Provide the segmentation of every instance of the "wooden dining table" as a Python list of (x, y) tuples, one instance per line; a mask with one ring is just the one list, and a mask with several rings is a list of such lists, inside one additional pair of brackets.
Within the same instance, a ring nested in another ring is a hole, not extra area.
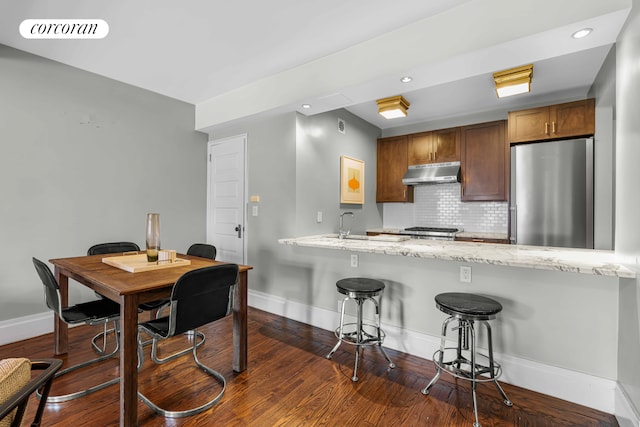
[[(64, 308), (68, 305), (68, 289), (69, 279), (73, 279), (83, 285), (120, 304), (120, 426), (136, 426), (138, 409), (137, 392), (137, 358), (138, 308), (139, 304), (169, 297), (173, 285), (181, 275), (191, 270), (224, 263), (222, 262), (181, 254), (177, 258), (190, 260), (190, 264), (147, 271), (130, 272), (103, 262), (103, 258), (114, 256), (122, 256), (122, 254), (62, 258), (49, 260), (54, 266), (54, 272), (60, 288), (61, 303)], [(235, 291), (233, 313), (233, 371), (241, 372), (247, 369), (247, 307), (248, 271), (253, 267), (240, 264), (238, 281)], [(54, 326), (54, 351), (56, 355), (68, 353), (68, 326), (55, 315)]]

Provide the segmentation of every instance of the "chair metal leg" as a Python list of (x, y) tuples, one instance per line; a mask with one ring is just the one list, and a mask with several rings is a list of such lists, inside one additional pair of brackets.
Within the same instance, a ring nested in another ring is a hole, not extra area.
[[(120, 381), (119, 377), (107, 381), (80, 391), (63, 395), (53, 395), (49, 394), (47, 398), (47, 403), (59, 403), (85, 396), (99, 390), (103, 389)], [(119, 350), (119, 345), (117, 345), (115, 349), (111, 352), (90, 360), (80, 363), (57, 372), (54, 378), (58, 378), (66, 374), (88, 366), (108, 359), (115, 355)], [(119, 323), (116, 319), (114, 328), (116, 335), (116, 339), (119, 344)], [(39, 399), (42, 399), (42, 393), (37, 389), (36, 394)]]
[[(103, 327), (103, 331), (94, 336), (91, 341), (92, 346), (95, 352), (99, 355), (105, 355), (106, 353), (107, 338), (108, 334), (113, 333), (115, 334), (118, 327), (118, 321), (114, 321), (114, 328), (107, 329), (107, 322), (104, 323)], [(102, 340), (102, 345), (101, 347), (96, 343), (99, 338), (103, 339)], [(119, 341), (120, 340), (116, 339), (116, 352), (119, 348)]]
[[(226, 381), (223, 375), (200, 362), (197, 356), (197, 350), (198, 346), (195, 338), (191, 349), (189, 349), (192, 353), (194, 361), (198, 367), (216, 379), (222, 385), (222, 390), (213, 398), (202, 405), (188, 410), (174, 411), (164, 409), (157, 405), (149, 399), (142, 393), (138, 390), (138, 397), (148, 406), (157, 413), (168, 418), (180, 418), (195, 415), (208, 409), (220, 401), (226, 389)], [(196, 330), (194, 330), (195, 335), (200, 333)]]
[[(158, 364), (162, 364), (192, 352), (192, 348), (188, 347), (182, 350), (165, 357), (161, 359), (158, 355), (159, 339), (155, 337), (152, 342), (152, 346), (151, 357), (154, 363)], [(205, 340), (205, 335), (201, 332), (195, 330), (187, 333), (193, 334), (192, 338), (194, 342), (194, 346), (197, 348), (203, 344)]]

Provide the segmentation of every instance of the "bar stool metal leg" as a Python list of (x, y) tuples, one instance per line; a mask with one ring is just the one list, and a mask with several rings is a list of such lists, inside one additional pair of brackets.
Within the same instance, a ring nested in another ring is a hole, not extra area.
[(481, 322), (484, 324), (487, 330), (488, 342), (488, 348), (490, 364), (490, 374), (496, 387), (502, 396), (504, 404), (509, 407), (513, 407), (513, 404), (508, 397), (497, 380), (495, 374), (493, 354), (492, 341), (492, 331), (491, 327), (489, 323), (485, 321)]
[(344, 338), (343, 332), (344, 320), (345, 310), (345, 306), (346, 302), (349, 298), (350, 297), (346, 297), (342, 300), (341, 307), (341, 314), (339, 328), (338, 340), (336, 344), (333, 348), (326, 356), (327, 359), (331, 359), (333, 355), (337, 350), (342, 342), (343, 336)]
[(393, 363), (382, 345), (383, 339), (381, 332), (380, 324), (381, 324), (380, 318), (381, 306), (382, 304), (381, 299), (379, 302), (374, 299), (376, 298), (370, 297), (374, 302), (376, 311), (376, 320), (375, 318), (377, 335), (378, 346), (380, 350), (388, 364), (389, 368), (393, 369), (397, 366)]
[(477, 385), (477, 381), (475, 380), (476, 374), (478, 371), (476, 367), (476, 352), (475, 331), (474, 326), (472, 321), (466, 323), (466, 327), (465, 332), (470, 336), (471, 346), (471, 372), (472, 394), (473, 408), (475, 420), (473, 427), (482, 427), (478, 419), (477, 400), (476, 391)]
[(442, 371), (443, 361), (446, 344), (446, 334), (449, 323), (454, 320), (451, 316), (443, 322), (441, 334), (441, 339), (440, 350), (434, 354), (434, 361), (437, 355), (439, 363), (436, 363), (436, 374), (432, 379), (422, 391), (422, 394), (427, 395), (429, 394), (429, 390), (439, 379), (441, 375)]

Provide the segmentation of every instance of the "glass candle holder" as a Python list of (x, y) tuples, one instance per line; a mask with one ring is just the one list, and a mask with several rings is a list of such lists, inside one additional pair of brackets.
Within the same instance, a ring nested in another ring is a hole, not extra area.
[(160, 249), (160, 230), (159, 213), (147, 213), (146, 238), (146, 242), (147, 262), (158, 262), (158, 252)]

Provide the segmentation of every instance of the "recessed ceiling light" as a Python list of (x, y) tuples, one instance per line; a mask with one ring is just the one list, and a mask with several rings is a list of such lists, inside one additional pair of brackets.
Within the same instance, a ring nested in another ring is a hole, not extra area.
[(311, 105), (309, 104), (302, 104), (301, 107), (305, 109), (310, 109), (311, 107)]
[(410, 76), (405, 76), (400, 79), (400, 81), (403, 83), (408, 83), (412, 81), (414, 79)]
[(593, 30), (594, 29), (588, 28), (584, 28), (582, 29), (577, 31), (572, 34), (572, 36), (574, 39), (578, 39), (583, 38), (589, 35)]

